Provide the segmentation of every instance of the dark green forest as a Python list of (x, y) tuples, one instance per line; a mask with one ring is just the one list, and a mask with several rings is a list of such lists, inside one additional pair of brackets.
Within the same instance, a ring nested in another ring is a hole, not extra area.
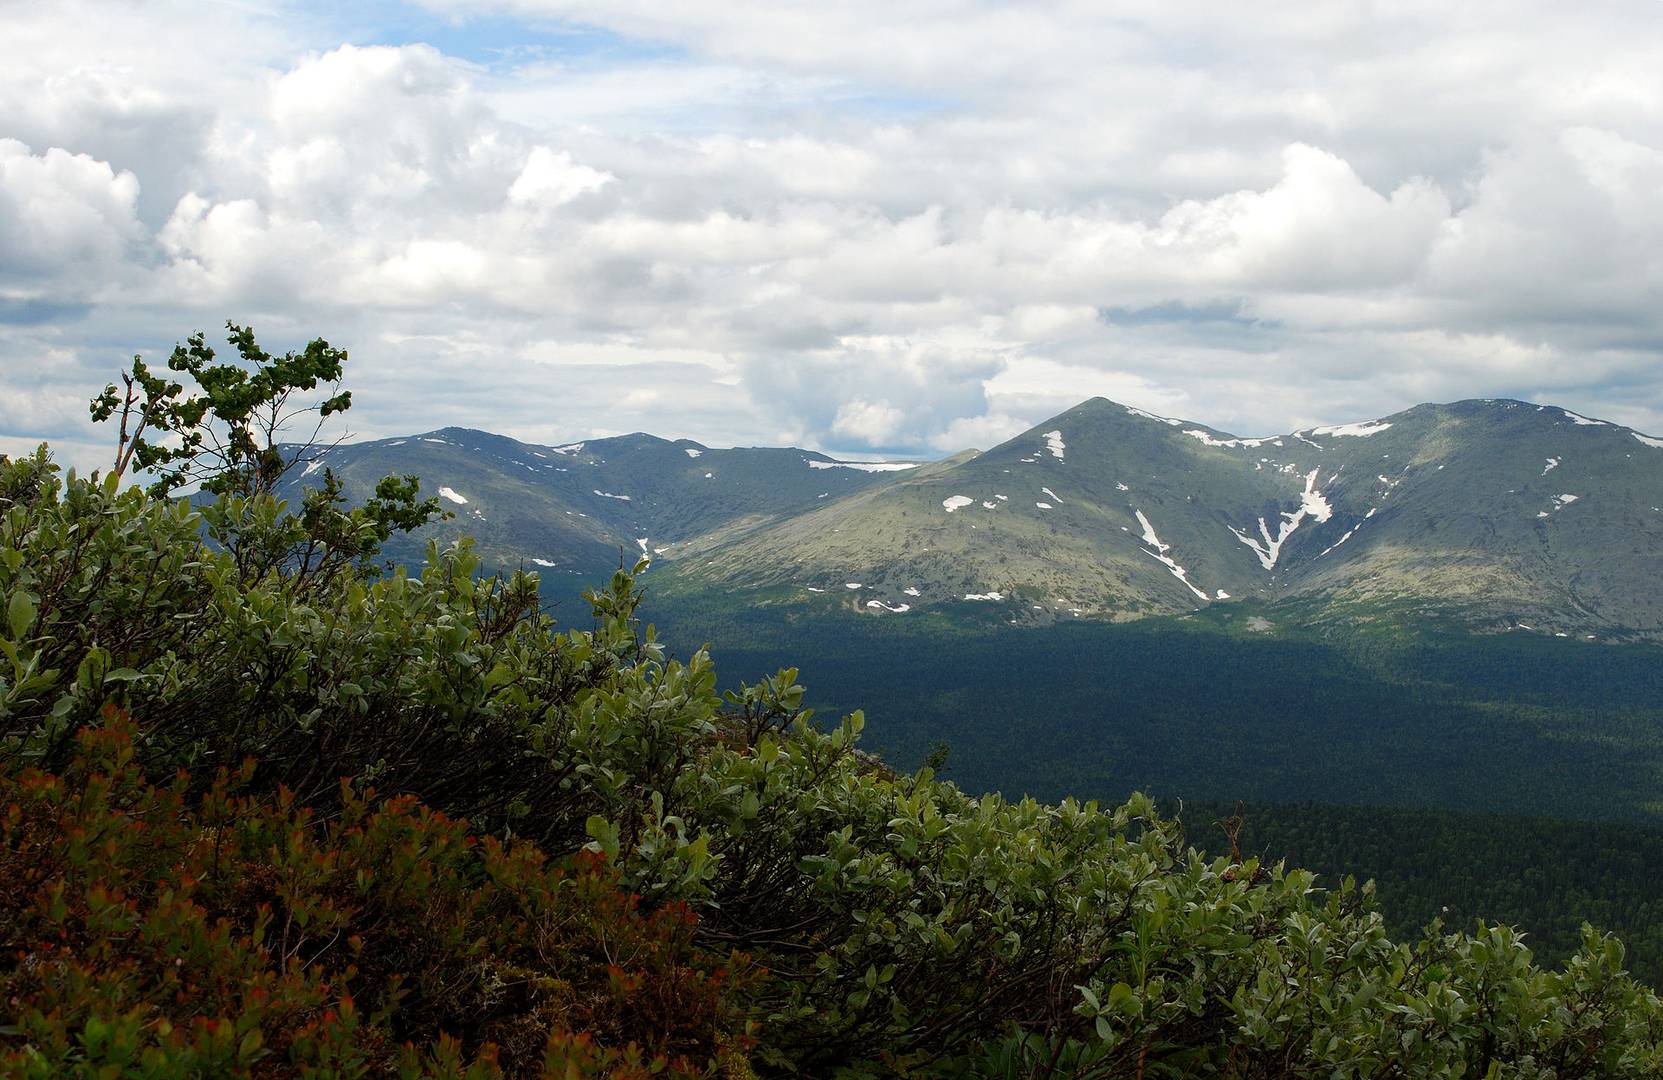
[(1433, 626), (1389, 632), (1297, 627), (1296, 614), (1267, 608), (1278, 630), (1260, 635), (1239, 628), (1256, 609), (1114, 624), (1084, 621), (1014, 629), (935, 616), (876, 618), (842, 610), (723, 606), (720, 597), (658, 589), (648, 573), (646, 609), (669, 641), (690, 649), (708, 641), (716, 658), (739, 670), (796, 664), (825, 711), (863, 707), (871, 719), (870, 742), (897, 763), (915, 765), (940, 741), (951, 745), (952, 778), (967, 788), (1043, 798), (1116, 797), (1137, 789), (1168, 798), (1422, 807), (1663, 825), (1663, 648), (1502, 635), (1460, 634)]
[(1413, 936), (1436, 918), (1451, 927), (1469, 926), (1479, 919), (1506, 922), (1527, 932), (1533, 949), (1546, 961), (1558, 963), (1577, 949), (1583, 922), (1610, 928), (1628, 943), (1632, 969), (1654, 986), (1663, 980), (1663, 829), (1645, 826), (1429, 809), (1362, 807), (1314, 803), (1252, 805), (1193, 802), (1167, 807), (1183, 820), (1189, 840), (1210, 851), (1229, 851), (1224, 822), (1240, 817), (1238, 842), (1242, 851), (1268, 861), (1282, 859), (1317, 873), (1320, 886), (1334, 887), (1348, 875), (1376, 882), (1381, 909), (1394, 936)]

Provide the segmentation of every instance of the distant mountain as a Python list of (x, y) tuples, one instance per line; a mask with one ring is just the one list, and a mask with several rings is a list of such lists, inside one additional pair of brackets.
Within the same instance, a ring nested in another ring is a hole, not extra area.
[(1433, 609), (1489, 625), (1605, 635), (1657, 634), (1663, 619), (1663, 440), (1553, 407), (1508, 400), (1420, 406), (1377, 420), (1248, 440), (1190, 421), (1161, 417), (1099, 398), (1084, 403), (987, 452), (945, 468), (920, 470), (722, 544), (687, 544), (699, 564), (681, 575), (723, 588), (814, 587), (880, 613), (947, 605), (993, 605), (1009, 622), (1176, 613), (1231, 600), (1315, 600), (1356, 618), (1392, 608)]
[(388, 472), (416, 472), (459, 516), (438, 533), (470, 532), (493, 561), (590, 574), (617, 566), (620, 549), (657, 555), (661, 586), (682, 594), (708, 590), (765, 604), (848, 606), (879, 617), (958, 612), (1020, 624), (1179, 613), (1230, 601), (1314, 602), (1325, 615), (1365, 621), (1385, 613), (1437, 611), (1489, 628), (1609, 637), (1658, 636), (1663, 623), (1663, 440), (1551, 406), (1498, 399), (1419, 406), (1385, 418), (1251, 440), (1096, 397), (985, 453), (968, 452), (919, 467), (860, 465), (793, 448), (716, 450), (639, 435), (545, 448), (460, 429), (333, 449), (307, 467), (331, 466), (360, 491)]
[(710, 449), (690, 440), (671, 441), (643, 433), (557, 445), (534, 445), (471, 429), (446, 428), (417, 435), (305, 451), (281, 493), (292, 496), (321, 482), (325, 467), (342, 479), (349, 499), (366, 499), (380, 478), (390, 474), (420, 476), (424, 495), (435, 495), (455, 517), (396, 544), (391, 553), (405, 562), (419, 561), (427, 538), (448, 542), (464, 535), (473, 537), (489, 564), (596, 578), (647, 552), (661, 559), (695, 538), (742, 534), (879, 484), (916, 463), (841, 462), (817, 452), (784, 448)]

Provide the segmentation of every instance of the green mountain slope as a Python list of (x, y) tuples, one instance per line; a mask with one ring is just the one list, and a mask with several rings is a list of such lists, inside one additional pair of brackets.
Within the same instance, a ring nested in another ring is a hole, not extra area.
[(701, 558), (677, 575), (676, 589), (757, 590), (757, 602), (851, 605), (875, 614), (909, 614), (931, 607), (984, 605), (1015, 623), (1176, 613), (1231, 600), (1322, 599), (1332, 611), (1364, 619), (1395, 608), (1436, 609), (1488, 627), (1623, 637), (1663, 632), (1663, 443), (1626, 428), (1515, 400), (1422, 405), (1380, 420), (1252, 440), (1094, 398), (993, 449), (834, 500), (721, 544), (688, 545)]
[(418, 563), (426, 540), (474, 535), (488, 564), (594, 578), (643, 553), (655, 557), (654, 588), (679, 596), (704, 595), (813, 612), (836, 606), (876, 617), (911, 617), (935, 609), (969, 621), (1042, 626), (1062, 620), (1177, 614), (1230, 602), (1295, 603), (1299, 619), (1402, 623), (1433, 612), (1481, 629), (1626, 639), (1663, 635), (1663, 440), (1552, 407), (1498, 399), (1419, 406), (1382, 419), (1251, 440), (1097, 398), (1084, 403), (987, 452), (967, 451), (942, 461), (872, 466), (789, 447), (718, 449), (641, 434), (543, 447), (459, 428), (310, 452), (288, 491), (319, 482), (326, 466), (344, 479), (350, 497), (364, 497), (382, 475), (414, 473), (457, 516), (396, 546), (393, 556)]
[(283, 493), (291, 497), (321, 481), (325, 467), (343, 479), (349, 500), (365, 499), (381, 476), (419, 475), (424, 493), (437, 495), (455, 518), (403, 539), (389, 551), (404, 562), (418, 562), (429, 537), (447, 543), (465, 535), (473, 537), (488, 564), (593, 578), (646, 551), (662, 557), (698, 537), (757, 526), (804, 513), (818, 503), (883, 485), (904, 467), (839, 462), (816, 452), (785, 448), (712, 449), (688, 440), (670, 441), (641, 433), (556, 446), (531, 445), (473, 429), (447, 428), (423, 434), (306, 452)]

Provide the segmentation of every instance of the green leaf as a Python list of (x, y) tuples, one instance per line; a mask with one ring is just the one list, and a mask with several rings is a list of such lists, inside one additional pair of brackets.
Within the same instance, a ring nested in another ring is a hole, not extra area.
[(34, 622), (36, 607), (34, 600), (29, 594), (20, 590), (14, 594), (8, 606), (7, 618), (12, 639), (21, 639)]
[(589, 847), (603, 853), (610, 859), (616, 857), (620, 848), (619, 828), (600, 815), (592, 815), (587, 818), (585, 828), (592, 841)]

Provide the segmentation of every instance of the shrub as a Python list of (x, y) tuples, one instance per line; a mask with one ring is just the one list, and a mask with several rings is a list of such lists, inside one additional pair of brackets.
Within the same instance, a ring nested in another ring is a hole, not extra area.
[(338, 816), (324, 822), (285, 791), (262, 797), (243, 792), (256, 767), (220, 772), (200, 800), (189, 799), (183, 777), (163, 787), (148, 783), (134, 761), (135, 726), (113, 713), (105, 725), (82, 732), (65, 774), (10, 772), (1, 780), (0, 919), (8, 937), (0, 991), (15, 1019), (0, 1042), (0, 1072), (26, 1076), (408, 1075), (431, 1076), (697, 1076), (745, 1050), (748, 1037), (727, 1001), (753, 977), (741, 956), (718, 957), (693, 945), (695, 918), (683, 904), (642, 912), (602, 856), (584, 854), (553, 864), (530, 843), (476, 839), (465, 826), (410, 799), (343, 792)]

